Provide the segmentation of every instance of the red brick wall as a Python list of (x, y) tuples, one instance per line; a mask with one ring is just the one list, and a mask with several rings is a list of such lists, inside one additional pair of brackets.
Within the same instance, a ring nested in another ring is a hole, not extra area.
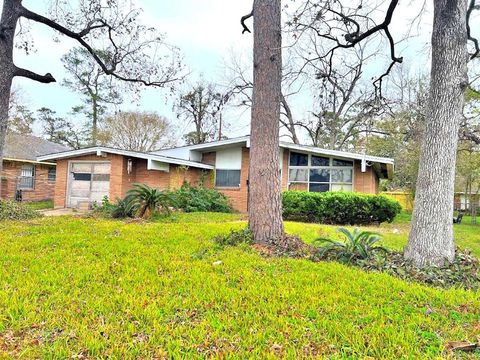
[[(48, 182), (48, 169), (53, 165), (39, 164), (33, 164), (35, 167), (35, 178), (34, 189), (31, 190), (27, 189), (22, 189), (22, 197), (23, 201), (34, 201), (51, 200), (54, 196), (55, 182)], [(30, 163), (14, 161), (4, 161), (3, 166), (3, 170), (1, 178), (1, 197), (4, 199), (14, 199), (15, 197), (17, 183), (17, 179), (21, 174), (21, 170), (22, 166)]]
[[(59, 160), (57, 163), (57, 183), (55, 189), (54, 203), (57, 208), (66, 206), (66, 201), (68, 177), (68, 165), (69, 161), (108, 161), (111, 163), (110, 186), (110, 192), (109, 197), (111, 201), (124, 197), (129, 189), (136, 183), (146, 184), (153, 188), (166, 189), (168, 188), (175, 189), (181, 186), (185, 181), (195, 185), (199, 184), (204, 172), (200, 169), (174, 165), (170, 165), (170, 171), (166, 172), (154, 170), (147, 170), (147, 160), (142, 159), (132, 158), (132, 171), (129, 175), (127, 170), (129, 158), (121, 155), (108, 154), (104, 157), (93, 155), (81, 156), (73, 158)], [(207, 172), (206, 179), (211, 178)]]
[[(141, 159), (132, 159), (132, 173), (128, 175), (127, 170), (128, 157), (109, 154), (105, 157), (98, 157), (94, 155), (73, 158), (69, 160), (111, 161), (110, 192), (110, 199), (115, 200), (124, 196), (134, 183), (143, 183), (156, 188), (164, 189), (169, 188), (174, 189), (179, 187), (186, 181), (192, 184), (199, 184), (203, 179), (205, 187), (214, 187), (214, 172), (205, 172), (200, 169), (174, 165), (170, 165), (170, 172), (166, 172), (151, 170), (147, 170), (147, 160)], [(248, 208), (248, 189), (247, 182), (249, 174), (249, 149), (242, 147), (242, 160), (240, 182), (240, 188), (218, 188), (216, 189), (228, 197), (235, 210), (242, 212), (246, 212)], [(368, 193), (378, 193), (378, 178), (372, 168), (368, 167), (365, 173), (361, 173), (361, 161), (355, 161), (354, 170), (354, 191)], [(57, 163), (57, 183), (55, 191), (55, 207), (65, 207), (68, 160), (61, 160)], [(282, 191), (288, 190), (288, 165), (289, 151), (285, 148), (282, 159)], [(214, 165), (216, 156), (215, 152), (203, 153), (202, 162)]]

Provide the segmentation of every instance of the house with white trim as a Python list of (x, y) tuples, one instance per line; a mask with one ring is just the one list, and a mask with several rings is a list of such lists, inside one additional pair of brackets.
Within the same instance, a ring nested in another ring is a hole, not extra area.
[[(162, 189), (174, 189), (180, 187), (185, 181), (195, 185), (201, 184), (218, 190), (227, 196), (237, 211), (246, 212), (248, 208), (249, 166), (250, 136), (242, 137), (168, 149), (162, 149), (148, 153), (143, 153), (110, 148), (102, 146), (61, 152), (40, 156), (36, 160), (56, 163), (57, 167), (54, 202), (56, 207), (76, 207), (81, 204), (99, 202), (105, 195), (113, 201), (117, 198), (122, 198), (134, 183), (142, 183)], [(282, 190), (292, 190), (322, 192), (327, 191), (352, 191), (364, 193), (377, 193), (379, 189), (379, 180), (383, 178), (391, 178), (394, 170), (394, 159), (378, 157), (357, 153), (331, 150), (285, 142), (280, 142), (280, 160)]]

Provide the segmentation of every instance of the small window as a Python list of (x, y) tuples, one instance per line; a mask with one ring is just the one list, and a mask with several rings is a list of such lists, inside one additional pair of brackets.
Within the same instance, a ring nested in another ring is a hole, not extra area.
[(307, 166), (308, 164), (308, 155), (299, 153), (291, 152), (290, 155), (290, 166)]
[(333, 166), (342, 166), (351, 167), (353, 166), (353, 162), (348, 160), (334, 159), (333, 160)]
[(218, 187), (240, 187), (240, 170), (219, 170), (221, 169), (217, 170), (216, 171), (215, 186)]
[(48, 169), (48, 182), (55, 182), (56, 180), (56, 169), (55, 167), (51, 167), (49, 168)]
[(21, 174), (18, 179), (18, 183), (17, 185), (18, 189), (26, 190), (30, 189), (34, 189), (34, 182), (35, 169), (34, 165), (30, 164), (27, 164), (22, 166), (21, 170)]
[(330, 164), (330, 158), (315, 156), (312, 155), (311, 160), (311, 166), (329, 166)]

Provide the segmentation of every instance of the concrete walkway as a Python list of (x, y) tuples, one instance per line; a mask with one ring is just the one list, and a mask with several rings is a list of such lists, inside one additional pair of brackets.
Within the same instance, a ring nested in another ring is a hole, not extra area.
[(86, 213), (88, 211), (80, 211), (75, 209), (67, 208), (63, 208), (59, 209), (52, 209), (42, 210), (40, 211), (43, 215), (48, 217), (65, 216), (76, 216), (81, 215)]

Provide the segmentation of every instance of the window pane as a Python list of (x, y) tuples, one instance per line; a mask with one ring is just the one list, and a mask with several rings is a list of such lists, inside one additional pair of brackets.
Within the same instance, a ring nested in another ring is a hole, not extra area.
[(218, 187), (239, 187), (240, 185), (240, 170), (216, 170), (216, 181), (215, 185)]
[(337, 183), (352, 183), (352, 176), (353, 170), (351, 169), (332, 169), (332, 180), (330, 181)]
[(92, 169), (91, 163), (73, 163), (72, 166), (72, 172), (86, 173), (90, 173)]
[(353, 191), (353, 186), (350, 184), (333, 184), (331, 185), (332, 191), (342, 191), (349, 192)]
[(291, 183), (289, 186), (288, 190), (293, 191), (308, 191), (308, 183)]
[(54, 167), (52, 167), (48, 169), (48, 181), (51, 181), (52, 182), (56, 180), (56, 168)]
[(348, 160), (334, 159), (333, 158), (332, 165), (335, 166), (353, 166), (353, 162)]
[(96, 174), (110, 174), (110, 163), (95, 163), (94, 165), (93, 172)]
[(74, 180), (79, 181), (90, 181), (91, 179), (91, 174), (89, 173), (73, 173), (73, 176)]
[(310, 183), (309, 187), (309, 191), (312, 192), (325, 192), (329, 191), (329, 184), (322, 184)]
[(290, 166), (307, 166), (308, 164), (308, 155), (299, 153), (291, 152), (290, 155)]
[(109, 181), (110, 179), (110, 175), (108, 174), (96, 174), (92, 175), (92, 180), (95, 181)]
[(329, 166), (330, 164), (330, 159), (325, 157), (313, 156), (311, 158), (311, 166)]
[(324, 169), (311, 169), (310, 172), (310, 182), (330, 182), (330, 170)]
[(290, 169), (289, 174), (289, 181), (292, 182), (304, 182), (308, 181), (308, 169)]

